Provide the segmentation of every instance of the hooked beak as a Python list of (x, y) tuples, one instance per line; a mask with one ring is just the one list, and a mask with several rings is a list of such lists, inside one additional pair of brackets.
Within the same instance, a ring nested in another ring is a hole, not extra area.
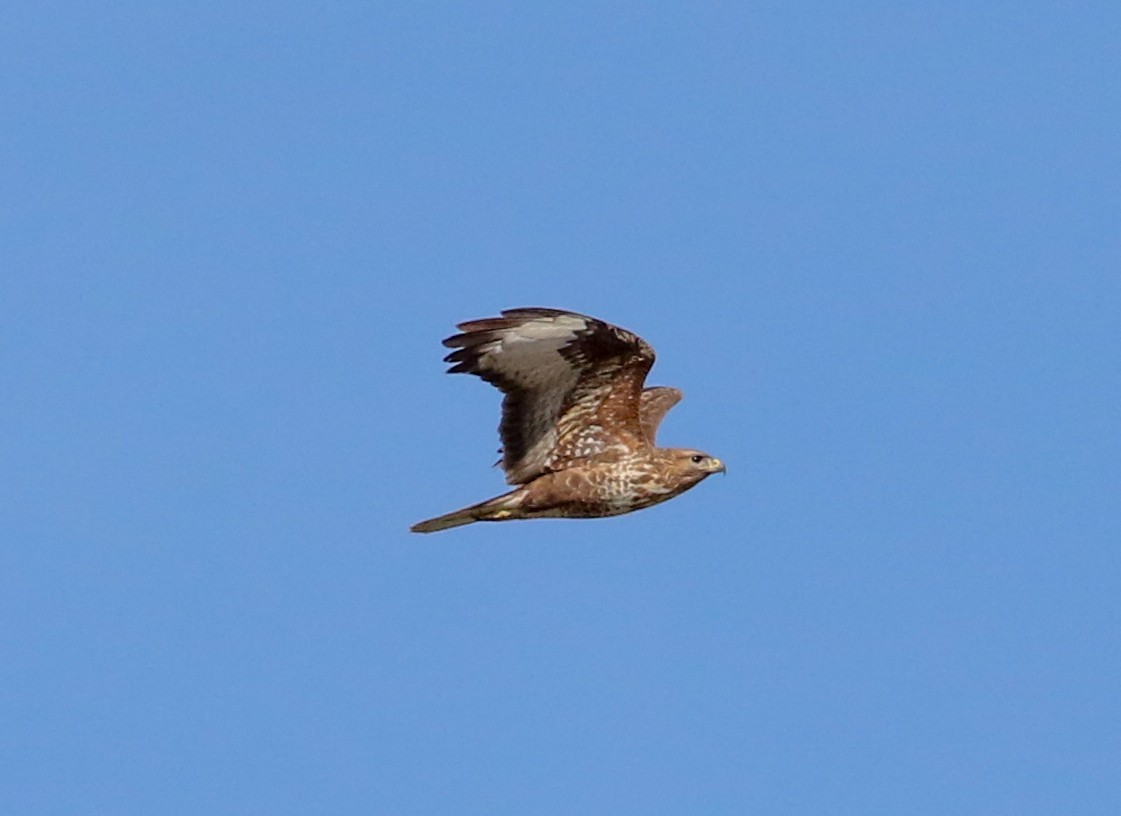
[(713, 457), (710, 462), (708, 469), (710, 473), (726, 473), (726, 467), (722, 460)]

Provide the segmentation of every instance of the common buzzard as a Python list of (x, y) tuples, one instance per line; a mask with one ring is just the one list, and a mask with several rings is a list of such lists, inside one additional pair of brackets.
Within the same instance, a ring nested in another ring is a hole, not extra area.
[(582, 314), (543, 308), (524, 308), (502, 311), (501, 316), (458, 324), (461, 332), (442, 341), (454, 350), (444, 360), (453, 364), (448, 373), (473, 373), (504, 392), (500, 433), (506, 482), (519, 487), (498, 497), (413, 525), (411, 531), (426, 533), (477, 522), (550, 517), (593, 518), (628, 513), (672, 498), (726, 467), (719, 459), (697, 450), (654, 447), (656, 430), (665, 413), (683, 397), (675, 387), (642, 387), (656, 356), (649, 345), (631, 332)]

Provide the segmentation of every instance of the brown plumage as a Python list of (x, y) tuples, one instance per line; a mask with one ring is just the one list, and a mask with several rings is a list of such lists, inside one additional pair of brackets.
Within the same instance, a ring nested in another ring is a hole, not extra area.
[(656, 448), (654, 444), (657, 429), (666, 412), (683, 397), (679, 389), (664, 387), (644, 388), (644, 381), (655, 359), (653, 349), (633, 333), (586, 315), (546, 308), (525, 308), (502, 311), (501, 316), (461, 323), (461, 332), (442, 341), (454, 350), (444, 360), (453, 364), (448, 373), (471, 373), (495, 385), (505, 394), (499, 431), (503, 446), (501, 463), (509, 484), (518, 486), (515, 491), (412, 526), (412, 532), (432, 532), (475, 522), (548, 517), (589, 518), (617, 515), (641, 509), (676, 496), (724, 467), (720, 460), (696, 450)]

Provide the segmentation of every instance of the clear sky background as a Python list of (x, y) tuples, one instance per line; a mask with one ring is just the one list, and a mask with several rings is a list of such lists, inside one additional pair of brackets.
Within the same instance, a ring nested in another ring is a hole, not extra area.
[[(7, 3), (0, 12), (0, 270), (0, 367), (0, 811), (13, 814), (1011, 814), (1121, 814), (1121, 8), (1114, 3), (37, 3)], [(408, 524), (502, 492), (494, 461), (499, 395), (478, 379), (444, 376), (440, 341), (460, 321), (527, 304), (573, 308), (636, 330), (660, 353), (651, 380), (687, 392), (662, 429), (664, 443), (701, 448), (725, 459), (729, 473), (650, 511), (608, 520), (482, 524), (422, 538)]]

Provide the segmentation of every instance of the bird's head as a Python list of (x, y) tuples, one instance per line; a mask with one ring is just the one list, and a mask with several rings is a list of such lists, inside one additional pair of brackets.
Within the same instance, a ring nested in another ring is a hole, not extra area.
[(673, 469), (684, 482), (698, 482), (709, 475), (718, 472), (722, 473), (727, 472), (724, 463), (719, 459), (701, 451), (689, 449), (672, 449), (667, 452), (671, 455), (671, 465)]

